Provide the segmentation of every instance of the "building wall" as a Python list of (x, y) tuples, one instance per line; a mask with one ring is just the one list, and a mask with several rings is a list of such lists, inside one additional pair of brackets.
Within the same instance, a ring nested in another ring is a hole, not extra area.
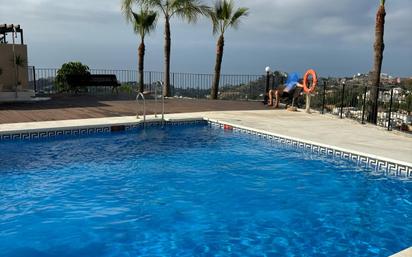
[[(13, 63), (13, 55), (12, 44), (0, 44), (0, 68), (2, 72), (0, 76), (0, 91), (6, 92), (11, 91), (15, 91), (16, 80), (15, 71), (15, 67)], [(15, 48), (16, 56), (21, 56), (25, 61), (24, 67), (18, 67), (18, 71), (19, 75), (18, 80), (20, 84), (19, 90), (23, 90), (28, 88), (28, 79), (27, 60), (28, 62), (27, 55), (27, 45), (17, 45), (16, 43)]]

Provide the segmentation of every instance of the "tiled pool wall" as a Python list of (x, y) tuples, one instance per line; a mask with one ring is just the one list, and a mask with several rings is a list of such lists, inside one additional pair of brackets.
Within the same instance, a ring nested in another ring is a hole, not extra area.
[(56, 138), (64, 136), (70, 136), (89, 135), (99, 133), (108, 133), (124, 131), (131, 131), (141, 129), (145, 127), (164, 126), (181, 126), (188, 125), (186, 126), (199, 125), (207, 125), (209, 123), (205, 120), (191, 120), (189, 121), (152, 121), (144, 123), (127, 124), (117, 125), (109, 125), (99, 126), (99, 125), (87, 127), (65, 128), (55, 128), (35, 130), (31, 130), (15, 132), (3, 133), (0, 132), (0, 142), (4, 141), (23, 140), (33, 140), (45, 138)]
[(348, 160), (360, 166), (365, 166), (386, 174), (386, 175), (402, 177), (408, 177), (412, 178), (412, 167), (407, 165), (401, 164), (394, 161), (389, 161), (361, 154), (348, 151), (344, 151), (333, 147), (334, 146), (325, 146), (314, 143), (309, 143), (298, 140), (275, 135), (269, 133), (259, 132), (252, 129), (248, 129), (213, 121), (209, 121), (209, 123), (212, 127), (216, 127), (222, 129), (231, 130), (235, 133), (244, 133), (268, 140), (272, 140), (278, 143), (300, 149), (304, 149), (308, 152), (315, 153), (324, 156), (331, 156), (335, 158), (339, 158), (344, 160)]
[(408, 165), (378, 158), (349, 151), (341, 150), (332, 146), (326, 146), (313, 143), (304, 142), (297, 139), (293, 139), (280, 136), (269, 133), (261, 132), (251, 129), (242, 128), (235, 125), (230, 125), (217, 121), (213, 121), (202, 119), (197, 120), (161, 121), (149, 121), (145, 123), (136, 123), (130, 124), (97, 126), (78, 128), (57, 128), (7, 133), (0, 133), (0, 141), (27, 140), (33, 140), (45, 138), (55, 138), (67, 136), (74, 136), (87, 135), (99, 133), (111, 133), (121, 131), (130, 131), (139, 130), (145, 127), (166, 126), (180, 126), (209, 125), (210, 127), (233, 131), (233, 133), (243, 133), (267, 140), (271, 140), (282, 145), (289, 146), (322, 156), (332, 156), (332, 157), (351, 161), (360, 166), (366, 166), (383, 173), (392, 176), (412, 178), (412, 167)]

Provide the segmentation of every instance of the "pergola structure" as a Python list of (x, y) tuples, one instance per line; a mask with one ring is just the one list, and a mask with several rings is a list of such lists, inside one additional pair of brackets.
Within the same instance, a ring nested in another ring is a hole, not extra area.
[(7, 24), (0, 24), (0, 44), (7, 44), (6, 37), (8, 33), (14, 33), (12, 32), (19, 33), (20, 33), (20, 42), (23, 46), (24, 42), (23, 37), (23, 29), (19, 26), (21, 25)]

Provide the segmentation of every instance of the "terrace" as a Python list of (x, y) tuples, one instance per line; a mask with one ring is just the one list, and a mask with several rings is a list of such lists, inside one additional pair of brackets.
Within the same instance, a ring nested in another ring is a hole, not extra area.
[[(266, 68), (264, 74), (221, 74), (225, 32), (230, 26), (237, 27), (236, 19), (249, 15), (248, 7), (230, 11), (234, 6), (232, 1), (217, 1), (214, 7), (190, 6), (198, 1), (166, 1), (122, 1), (121, 11), (141, 39), (138, 49), (138, 70), (91, 69), (80, 62), (67, 62), (59, 69), (28, 66), (27, 47), (23, 40), (23, 31), (19, 25), (0, 25), (0, 50), (6, 58), (0, 58), (0, 190), (1, 230), (0, 251), (6, 256), (115, 256), (119, 255), (256, 256), (260, 255), (289, 256), (386, 256), (399, 252), (396, 256), (410, 256), (410, 231), (412, 160), (412, 79), (403, 79), (380, 73), (383, 38), (375, 43), (375, 73), (357, 75), (347, 78), (320, 78), (312, 68), (305, 74), (302, 87), (299, 77)], [(218, 31), (215, 74), (170, 73), (170, 17), (196, 20), (197, 15), (211, 18), (214, 31)], [(151, 41), (145, 39), (155, 27), (156, 15), (163, 15), (165, 19), (165, 72), (144, 71), (144, 57), (154, 57)], [(268, 104), (269, 89), (283, 96), (280, 108), (273, 109)], [(376, 22), (385, 18), (384, 4), (382, 0)], [(123, 66), (128, 66), (123, 54), (118, 54)], [(104, 31), (109, 31), (111, 21), (106, 21)], [(284, 85), (292, 91), (278, 90)]]
[[(173, 97), (165, 98), (165, 112), (170, 119), (189, 117), (198, 117), (222, 120), (227, 123), (279, 134), (289, 137), (312, 141), (321, 144), (330, 144), (340, 148), (363, 153), (372, 156), (379, 156), (389, 160), (403, 162), (412, 167), (410, 157), (412, 153), (411, 120), (406, 101), (412, 92), (400, 89), (398, 84), (381, 87), (378, 118), (378, 127), (367, 123), (368, 110), (369, 86), (361, 83), (357, 77), (352, 80), (337, 81), (322, 79), (311, 101), (312, 114), (308, 114), (301, 110), (297, 112), (290, 112), (281, 109), (273, 110), (262, 104), (265, 87), (274, 87), (278, 80), (273, 74), (261, 75), (221, 75), (221, 89), (218, 101), (208, 100), (209, 89), (213, 76), (208, 74), (171, 73)], [(128, 122), (136, 122), (135, 114), (143, 114), (141, 107), (135, 102), (137, 87), (134, 81), (137, 77), (136, 71), (126, 70), (91, 70), (91, 74), (115, 74), (122, 85), (118, 94), (113, 94), (109, 88), (88, 88), (86, 92), (80, 94), (66, 93), (59, 93), (56, 84), (57, 69), (37, 69), (29, 66), (29, 85), (39, 96), (52, 98), (48, 101), (13, 103), (0, 103), (0, 131), (12, 128), (21, 129), (28, 128), (37, 122), (62, 120), (64, 126), (76, 119), (81, 127), (82, 119), (89, 119), (111, 123), (109, 117), (114, 117), (117, 122), (121, 116)], [(162, 72), (145, 72), (146, 88), (148, 92), (161, 92), (156, 83), (164, 76)], [(151, 115), (162, 112), (160, 107), (150, 95), (146, 103), (146, 114)], [(297, 106), (304, 107), (304, 97), (300, 97)]]
[[(366, 156), (374, 157), (394, 163), (401, 163), (411, 170), (407, 175), (412, 176), (412, 165), (410, 156), (412, 156), (412, 138), (409, 134), (395, 131), (388, 131), (370, 124), (363, 125), (358, 122), (348, 119), (341, 119), (337, 116), (330, 114), (322, 114), (315, 111), (309, 115), (302, 110), (291, 112), (280, 109), (275, 110), (265, 107), (259, 102), (233, 101), (220, 101), (184, 99), (170, 99), (165, 102), (166, 120), (181, 120), (197, 118), (214, 120), (237, 127), (244, 127), (252, 130), (271, 133), (305, 142), (312, 142), (318, 145), (326, 145), (354, 153), (360, 153)], [(142, 117), (136, 119), (136, 112), (142, 115), (141, 106), (137, 106), (135, 101), (125, 100), (107, 101), (89, 97), (80, 97), (76, 103), (70, 98), (63, 98), (49, 102), (39, 103), (26, 105), (22, 104), (16, 104), (12, 107), (2, 106), (8, 110), (0, 110), (0, 134), (10, 134), (20, 131), (29, 131), (46, 130), (51, 127), (55, 128), (92, 127), (105, 125), (114, 126), (141, 122)], [(152, 101), (147, 102), (148, 120), (159, 120), (152, 115), (159, 112), (159, 107)]]

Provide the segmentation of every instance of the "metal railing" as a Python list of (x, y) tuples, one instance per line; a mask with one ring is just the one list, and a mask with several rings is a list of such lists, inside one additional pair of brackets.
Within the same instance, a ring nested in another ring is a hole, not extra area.
[[(341, 118), (349, 118), (358, 121), (363, 124), (371, 122), (371, 112), (373, 107), (373, 103), (371, 97), (371, 93), (375, 88), (369, 85), (359, 84), (352, 84), (348, 85), (342, 84), (329, 84), (325, 82), (318, 87), (312, 99), (311, 107), (323, 114), (329, 113), (337, 116)], [(387, 128), (389, 130), (397, 130), (412, 133), (412, 91), (397, 85), (381, 85), (378, 89), (378, 96), (377, 108), (378, 112), (376, 125)]]
[[(154, 83), (154, 89), (155, 107), (155, 113), (154, 115), (156, 119), (157, 117), (157, 111), (158, 95), (159, 97), (158, 93), (157, 88), (160, 87), (160, 91), (159, 91), (160, 93), (163, 87), (163, 81), (158, 81)], [(161, 120), (163, 125), (164, 120), (165, 110), (165, 97), (162, 93), (161, 95), (162, 105), (161, 116)]]
[[(324, 114), (329, 113), (340, 117), (353, 119), (363, 123), (369, 122), (372, 102), (370, 96), (372, 87), (363, 83), (356, 84), (352, 83), (345, 84), (339, 83), (332, 83), (328, 80), (321, 80), (311, 99), (311, 107)], [(402, 131), (412, 131), (412, 94), (411, 89), (399, 88), (399, 85), (382, 85), (379, 89), (378, 112), (377, 125), (385, 127), (390, 130), (394, 129)], [(226, 100), (264, 100), (264, 94), (267, 84), (271, 89), (279, 82), (272, 78), (268, 81), (266, 75), (221, 75), (219, 90), (219, 99)], [(209, 97), (214, 74), (171, 73), (171, 93), (173, 97), (184, 98), (205, 99)], [(29, 67), (29, 85), (39, 94), (51, 95), (57, 93), (59, 89), (55, 80), (58, 69), (50, 69)], [(90, 69), (91, 74), (115, 74), (122, 85), (119, 91), (123, 94), (129, 94), (131, 99), (136, 98), (138, 75), (136, 71), (128, 70)], [(154, 92), (157, 86), (155, 82), (163, 80), (163, 72), (144, 71), (145, 91)], [(111, 90), (107, 88), (89, 88), (89, 94), (110, 94)], [(304, 107), (305, 97), (299, 97), (297, 103), (298, 107)]]
[[(220, 79), (219, 98), (225, 100), (259, 100), (263, 99), (265, 80), (265, 75), (227, 75), (223, 74)], [(171, 74), (170, 88), (172, 97), (204, 99), (208, 98), (210, 94), (213, 78), (213, 74), (172, 73)], [(36, 93), (50, 95), (58, 93), (60, 91), (56, 78), (58, 69), (29, 67), (29, 85)], [(136, 71), (132, 70), (119, 70), (97, 69), (91, 69), (90, 74), (114, 74), (122, 85), (121, 91), (131, 93), (137, 90), (137, 83), (138, 75)], [(144, 71), (145, 90), (154, 91), (154, 82), (163, 80), (163, 72)], [(106, 94), (110, 91), (105, 88), (94, 88), (90, 87), (89, 93), (94, 94)]]
[(136, 111), (136, 118), (139, 119), (140, 119), (138, 107), (139, 103), (139, 98), (142, 98), (143, 102), (143, 122), (145, 126), (146, 120), (146, 101), (143, 93), (138, 93), (136, 97), (137, 110)]

